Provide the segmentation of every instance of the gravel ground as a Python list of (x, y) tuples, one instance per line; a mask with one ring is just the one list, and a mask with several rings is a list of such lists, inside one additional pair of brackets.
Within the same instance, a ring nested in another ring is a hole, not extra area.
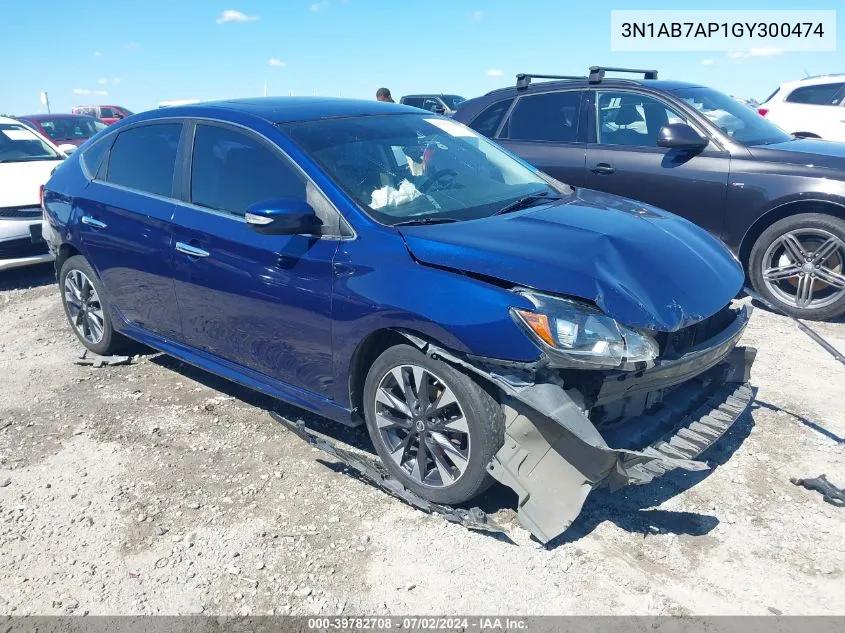
[[(706, 456), (714, 469), (705, 473), (675, 473), (647, 486), (593, 494), (573, 528), (544, 549), (517, 527), (509, 543), (421, 513), (352, 478), (270, 418), (267, 399), (147, 350), (130, 366), (94, 369), (71, 363), (80, 348), (66, 324), (49, 266), (0, 273), (0, 603), (2, 614), (291, 614), (478, 613), (505, 614), (843, 614), (844, 510), (822, 502), (821, 495), (792, 485), (788, 478), (826, 476), (845, 485), (845, 425), (841, 405), (845, 370), (786, 319), (757, 308), (743, 342), (760, 347), (752, 378), (758, 402)], [(289, 408), (287, 414), (345, 442), (366, 447), (365, 431), (342, 428)], [(483, 509), (512, 520), (516, 496), (497, 485), (482, 500)], [(845, 323), (818, 324), (818, 331), (845, 350)]]

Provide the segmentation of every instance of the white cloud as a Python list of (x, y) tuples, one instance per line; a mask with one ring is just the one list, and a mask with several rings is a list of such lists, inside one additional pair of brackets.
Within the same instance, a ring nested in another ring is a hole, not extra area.
[(783, 49), (777, 48), (752, 48), (747, 51), (735, 51), (726, 53), (727, 57), (732, 59), (736, 59), (752, 57), (763, 57), (776, 56), (784, 53)]
[(93, 91), (93, 94), (100, 96), (106, 96), (108, 95), (108, 91), (106, 90), (97, 90)]
[(710, 58), (701, 60), (701, 65), (707, 66), (712, 65), (715, 63), (713, 59), (708, 59)]
[(503, 71), (501, 69), (495, 68), (491, 68), (486, 71), (486, 75), (490, 77), (499, 77), (503, 75)]
[(270, 58), (268, 61), (269, 66), (274, 67), (284, 67), (288, 64), (284, 61), (276, 58)]
[(75, 94), (80, 95), (84, 95), (91, 94), (91, 89), (73, 88), (72, 92)]
[(473, 21), (478, 21), (482, 20), (484, 15), (482, 11), (478, 10), (476, 10), (470, 15), (470, 19)]
[(100, 51), (96, 51), (93, 53), (93, 57), (98, 58), (102, 57), (102, 53)]
[(112, 84), (115, 85), (120, 84), (122, 80), (121, 78), (117, 77), (116, 77), (112, 79)]
[(108, 83), (108, 79), (104, 78), (99, 78), (97, 81), (98, 84), (103, 85), (107, 84)]
[(244, 22), (255, 21), (259, 19), (259, 16), (245, 14), (239, 11), (231, 9), (227, 9), (222, 12), (216, 20), (216, 23), (221, 24), (229, 22)]
[(328, 0), (321, 0), (310, 5), (309, 10), (312, 12), (321, 12), (327, 9), (329, 4)]

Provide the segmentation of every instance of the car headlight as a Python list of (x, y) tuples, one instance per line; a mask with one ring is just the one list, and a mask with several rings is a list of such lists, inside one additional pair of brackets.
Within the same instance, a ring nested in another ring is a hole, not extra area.
[(511, 308), (511, 313), (516, 321), (549, 356), (556, 366), (592, 369), (617, 369), (632, 370), (644, 368), (652, 364), (659, 352), (658, 344), (650, 334), (621, 325), (594, 307), (584, 303), (525, 290), (516, 291), (534, 304), (535, 310)]

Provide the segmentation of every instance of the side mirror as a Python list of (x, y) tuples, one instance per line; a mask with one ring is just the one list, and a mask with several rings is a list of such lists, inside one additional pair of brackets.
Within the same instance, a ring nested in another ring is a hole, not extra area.
[(245, 222), (256, 231), (263, 234), (280, 235), (311, 234), (319, 233), (321, 224), (312, 207), (306, 201), (295, 198), (282, 198), (256, 203), (250, 206), (245, 213)]
[(677, 149), (702, 150), (708, 145), (708, 140), (697, 133), (693, 128), (686, 124), (682, 123), (673, 123), (661, 127), (658, 133), (657, 146), (662, 147)]
[(431, 107), (431, 111), (438, 114), (444, 114), (446, 110), (443, 106), (437, 105), (435, 105)]
[(68, 155), (72, 154), (72, 153), (78, 149), (77, 146), (69, 143), (58, 145), (58, 149), (60, 149), (64, 153)]

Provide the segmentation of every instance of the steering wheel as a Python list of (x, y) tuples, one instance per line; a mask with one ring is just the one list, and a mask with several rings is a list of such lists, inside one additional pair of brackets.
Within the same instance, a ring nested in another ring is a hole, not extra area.
[(427, 193), (427, 191), (439, 181), (445, 181), (448, 177), (452, 182), (458, 175), (456, 171), (451, 169), (441, 169), (436, 172), (419, 185), (417, 188), (421, 193)]

